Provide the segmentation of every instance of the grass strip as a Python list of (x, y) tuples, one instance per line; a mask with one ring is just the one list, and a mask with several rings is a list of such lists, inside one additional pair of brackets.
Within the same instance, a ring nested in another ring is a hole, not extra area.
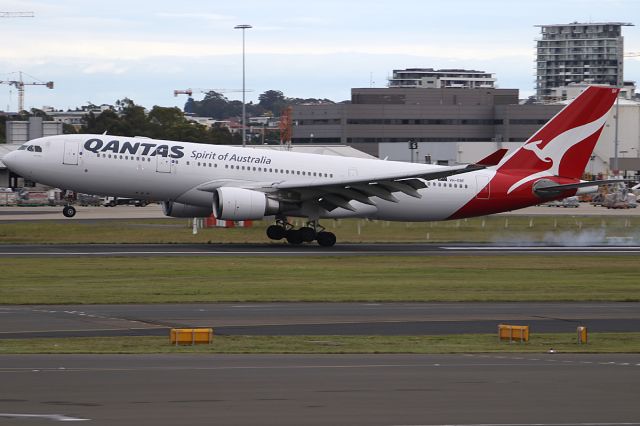
[(138, 354), (165, 353), (169, 354), (186, 353), (247, 354), (370, 354), (374, 353), (441, 354), (470, 353), (546, 353), (552, 348), (559, 353), (640, 353), (640, 333), (590, 333), (588, 344), (577, 344), (576, 333), (559, 333), (539, 334), (532, 334), (529, 343), (499, 342), (495, 334), (478, 334), (431, 336), (215, 336), (212, 345), (178, 346), (171, 345), (168, 337), (126, 337), (15, 339), (0, 340), (0, 354)]
[(147, 303), (306, 301), (310, 302), (445, 301), (640, 301), (640, 272), (636, 255), (605, 256), (556, 255), (537, 255), (384, 256), (348, 257), (321, 256), (299, 259), (268, 257), (188, 257), (174, 258), (152, 257), (120, 257), (98, 258), (80, 257), (58, 258), (0, 258), (0, 304), (68, 304)]
[[(354, 219), (326, 220), (321, 223), (336, 234), (340, 243), (357, 242), (411, 242), (530, 243), (537, 242), (557, 244), (581, 242), (605, 244), (612, 241), (640, 242), (640, 216), (492, 216), (451, 221), (410, 223)], [(256, 221), (251, 228), (206, 228), (193, 235), (190, 219), (169, 219), (71, 221), (58, 220), (10, 222), (0, 222), (0, 244), (143, 243), (264, 243), (268, 241), (265, 235), (265, 228), (272, 223), (265, 221)], [(299, 219), (291, 219), (297, 227), (304, 223)]]

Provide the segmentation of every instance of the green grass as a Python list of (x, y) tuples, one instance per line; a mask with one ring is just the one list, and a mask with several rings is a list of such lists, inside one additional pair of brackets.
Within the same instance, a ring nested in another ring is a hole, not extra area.
[(439, 354), (450, 353), (545, 353), (551, 348), (558, 352), (567, 353), (640, 353), (640, 333), (590, 333), (588, 345), (579, 345), (576, 341), (576, 334), (572, 333), (532, 334), (529, 343), (498, 342), (496, 335), (482, 334), (472, 334), (437, 336), (215, 336), (212, 345), (181, 346), (177, 347), (170, 344), (168, 337), (137, 337), (14, 339), (0, 340), (0, 354), (60, 353), (113, 354), (163, 353), (234, 353), (263, 354), (267, 353), (316, 354), (334, 354), (409, 353)]
[[(640, 242), (640, 217), (636, 216), (530, 216), (490, 216), (486, 217), (443, 222), (406, 223), (402, 222), (372, 221), (355, 219), (322, 221), (329, 231), (336, 233), (339, 243), (356, 242), (528, 242), (555, 241), (559, 235), (570, 242), (585, 231), (590, 231), (591, 237), (605, 241), (607, 237), (633, 237)], [(268, 241), (265, 235), (265, 229), (270, 223), (263, 221), (254, 222), (254, 227), (233, 229), (215, 228), (202, 229), (194, 236), (188, 219), (157, 219), (153, 220), (98, 220), (90, 222), (62, 221), (29, 221), (0, 223), (0, 244), (124, 243), (264, 243)], [(294, 224), (303, 225), (302, 221), (293, 219)]]
[(267, 257), (134, 257), (91, 258), (87, 257), (43, 258), (0, 258), (0, 304), (180, 303), (192, 302), (351, 301), (640, 301), (640, 270), (637, 256), (526, 255), (434, 256), (367, 256), (349, 257), (329, 256), (307, 257), (293, 261), (289, 258)]

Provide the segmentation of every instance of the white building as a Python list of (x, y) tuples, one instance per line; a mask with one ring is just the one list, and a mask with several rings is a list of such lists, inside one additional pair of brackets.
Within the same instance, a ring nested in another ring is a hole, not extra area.
[(389, 81), (388, 87), (408, 88), (412, 87), (421, 88), (494, 88), (496, 80), (493, 74), (482, 71), (458, 69), (445, 69), (435, 70), (431, 68), (408, 68), (403, 70), (393, 70), (393, 76), (388, 79)]

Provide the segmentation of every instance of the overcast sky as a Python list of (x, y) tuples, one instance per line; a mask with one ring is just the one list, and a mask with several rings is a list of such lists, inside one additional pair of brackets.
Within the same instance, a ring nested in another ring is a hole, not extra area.
[[(183, 106), (186, 98), (173, 96), (173, 89), (239, 89), (242, 85), (242, 31), (232, 29), (236, 24), (251, 24), (254, 28), (246, 31), (246, 74), (247, 99), (255, 101), (260, 93), (270, 89), (282, 90), (289, 97), (328, 98), (337, 101), (349, 99), (351, 87), (384, 87), (393, 69), (417, 67), (478, 69), (494, 73), (500, 88), (520, 88), (522, 98), (534, 93), (534, 41), (540, 34), (534, 25), (575, 22), (632, 22), (640, 15), (640, 0), (538, 0), (534, 1), (470, 0), (429, 1), (423, 0), (296, 0), (176, 1), (0, 0), (0, 11), (33, 11), (36, 18), (0, 18), (0, 80), (17, 79), (16, 70), (28, 73), (24, 81), (55, 81), (55, 90), (33, 85), (26, 88), (26, 108), (52, 106), (63, 110), (88, 103), (112, 103), (127, 96), (143, 106)], [(0, 110), (17, 110), (17, 91), (12, 87), (0, 84)], [(623, 28), (626, 52), (640, 52), (640, 27)], [(626, 58), (624, 80), (640, 80), (640, 58)], [(229, 92), (227, 98), (241, 100), (241, 93)]]

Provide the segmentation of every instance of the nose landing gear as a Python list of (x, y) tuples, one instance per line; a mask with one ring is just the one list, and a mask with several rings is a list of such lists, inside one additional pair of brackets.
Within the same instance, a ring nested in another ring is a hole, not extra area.
[(276, 218), (276, 224), (268, 227), (266, 231), (267, 236), (273, 240), (280, 240), (285, 238), (289, 244), (298, 245), (303, 243), (316, 241), (320, 246), (327, 247), (333, 246), (336, 242), (336, 238), (335, 234), (328, 232), (316, 221), (311, 221), (299, 229), (295, 229), (293, 225), (287, 222), (285, 217), (284, 218)]
[(76, 210), (73, 206), (69, 205), (66, 205), (63, 209), (63, 211), (62, 212), (65, 217), (70, 218), (76, 215)]

